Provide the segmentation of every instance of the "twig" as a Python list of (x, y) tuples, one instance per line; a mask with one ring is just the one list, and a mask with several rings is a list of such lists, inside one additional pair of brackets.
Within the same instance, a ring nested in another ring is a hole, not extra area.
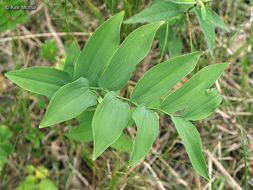
[[(51, 22), (50, 16), (49, 15), (48, 10), (45, 6), (44, 13), (45, 11), (46, 21), (46, 25), (50, 32), (55, 33), (54, 27), (53, 26)], [(60, 36), (54, 35), (54, 37), (59, 47), (59, 51), (61, 55), (65, 55), (65, 51), (64, 48), (65, 50), (63, 43), (59, 37)]]
[(207, 153), (210, 159), (214, 162), (218, 169), (222, 172), (229, 182), (228, 185), (229, 185), (233, 188), (237, 189), (238, 190), (243, 190), (240, 186), (231, 176), (222, 165), (213, 155), (209, 150), (204, 151)]
[[(23, 39), (36, 38), (44, 37), (59, 36), (65, 36), (70, 34), (66, 32), (51, 32), (49, 33), (44, 33), (32, 34), (20, 36), (18, 37), (19, 36), (15, 36), (14, 35), (13, 40)], [(79, 36), (87, 36), (90, 34), (83, 32), (73, 32), (74, 35)], [(7, 37), (7, 38), (0, 39), (0, 43), (8, 41), (11, 41), (12, 39), (11, 37)]]
[(144, 161), (145, 168), (146, 166), (151, 172), (154, 178), (156, 178), (158, 180), (157, 183), (158, 187), (162, 190), (166, 190), (161, 181), (159, 181), (159, 179), (156, 173), (155, 172), (148, 163)]

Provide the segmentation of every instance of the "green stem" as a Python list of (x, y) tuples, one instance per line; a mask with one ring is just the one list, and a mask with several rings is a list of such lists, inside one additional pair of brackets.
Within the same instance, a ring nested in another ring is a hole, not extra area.
[(186, 11), (186, 15), (188, 26), (189, 32), (190, 42), (191, 52), (195, 51), (194, 50), (192, 37), (191, 28), (189, 17), (188, 11)]
[[(127, 98), (120, 96), (117, 95), (116, 97), (119, 99), (129, 102), (135, 105), (135, 106), (139, 106), (137, 103)], [(89, 87), (90, 90), (96, 90), (106, 92), (106, 93), (110, 91), (107, 90), (102, 88), (96, 87)]]
[[(147, 107), (147, 109), (154, 110), (170, 116), (180, 116), (182, 115), (168, 113), (165, 111), (158, 108), (152, 107)], [(139, 104), (132, 100), (128, 98), (127, 98), (117, 95), (116, 97), (119, 99), (126, 101), (138, 107), (139, 105)], [(96, 90), (106, 92), (106, 93), (110, 91), (107, 90), (102, 88), (96, 87), (89, 87), (90, 90)]]
[(158, 108), (152, 107), (147, 107), (148, 109), (155, 110), (164, 114), (171, 116), (182, 116), (177, 114), (172, 114)]
[(96, 90), (106, 92), (110, 92), (107, 90), (102, 88), (96, 87), (89, 87), (90, 90)]
[(168, 39), (168, 33), (169, 25), (169, 21), (167, 21), (166, 24), (166, 30), (164, 42), (163, 47), (161, 54), (161, 56), (159, 62), (160, 63), (162, 61), (165, 51)]
[(120, 96), (115, 96), (119, 99), (124, 100), (133, 104), (136, 106), (139, 106), (137, 103), (127, 98)]

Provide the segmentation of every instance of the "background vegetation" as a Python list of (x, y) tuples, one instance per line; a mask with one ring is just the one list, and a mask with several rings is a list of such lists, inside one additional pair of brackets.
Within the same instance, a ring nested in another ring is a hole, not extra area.
[[(100, 189), (220, 189), (243, 189), (247, 187), (253, 190), (253, 111), (253, 54), (252, 50), (253, 38), (253, 3), (246, 0), (224, 0), (212, 1), (207, 4), (220, 15), (228, 27), (230, 31), (216, 29), (216, 44), (213, 57), (211, 57), (202, 32), (195, 16), (188, 13), (178, 22), (170, 26), (168, 46), (164, 55), (166, 59), (179, 54), (190, 52), (194, 50), (205, 50), (194, 72), (207, 65), (223, 62), (230, 62), (229, 67), (215, 84), (224, 99), (222, 104), (213, 115), (208, 118), (195, 123), (202, 137), (204, 153), (212, 179), (210, 183), (198, 176), (189, 163), (189, 159), (172, 123), (166, 116), (160, 119), (161, 128), (158, 136), (150, 153), (143, 162), (131, 167), (125, 167), (125, 159), (130, 156), (110, 148), (96, 161), (92, 161), (92, 144), (71, 140), (64, 135), (70, 127), (78, 125), (76, 121), (65, 122), (55, 127), (40, 129), (38, 127), (48, 102), (46, 98), (26, 91), (19, 88), (4, 77), (5, 72), (26, 67), (47, 65), (61, 68), (71, 42), (77, 41), (81, 49), (96, 27), (112, 15), (125, 9), (125, 20), (151, 5), (151, 0), (105, 0), (67, 1), (59, 0), (25, 1), (24, 4), (36, 5), (37, 9), (29, 11), (14, 11), (4, 20), (6, 12), (4, 5), (12, 1), (0, 1), (0, 115), (0, 189), (33, 189), (35, 183), (42, 189)], [(150, 67), (160, 61), (162, 32), (158, 32), (149, 55), (140, 63), (127, 87), (122, 91), (122, 95), (131, 92), (136, 82)], [(121, 30), (122, 40), (139, 25), (135, 24), (124, 24)], [(134, 136), (136, 128), (132, 127), (127, 129), (130, 136)], [(191, 76), (187, 76), (176, 87), (180, 87)], [(15, 3), (22, 4), (21, 0)], [(244, 166), (247, 158), (247, 167)]]

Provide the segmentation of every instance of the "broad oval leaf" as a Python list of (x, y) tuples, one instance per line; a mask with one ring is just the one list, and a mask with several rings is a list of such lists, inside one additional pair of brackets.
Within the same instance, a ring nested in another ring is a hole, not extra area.
[(65, 135), (74, 140), (82, 142), (89, 142), (93, 140), (92, 131), (92, 121), (95, 111), (93, 110), (85, 110), (77, 117), (77, 121), (81, 124), (76, 127), (71, 129), (70, 132), (65, 134)]
[(222, 98), (217, 89), (213, 88), (214, 89), (208, 89), (204, 91), (198, 96), (192, 100), (192, 101), (186, 108), (182, 116), (188, 120), (193, 120), (193, 121), (202, 119), (207, 117), (212, 114), (215, 110), (220, 104), (222, 102)]
[(41, 122), (40, 127), (41, 128), (48, 126), (71, 119), (79, 115), (87, 108), (91, 106), (96, 105), (97, 101), (97, 96), (92, 92), (88, 89), (88, 80), (82, 77), (77, 80), (62, 87), (55, 93), (51, 100), (49, 104), (46, 112)]
[(107, 89), (115, 91), (120, 89), (127, 83), (130, 78), (135, 66), (147, 55), (150, 49), (156, 32), (162, 23), (163, 22), (149, 24), (138, 28), (129, 35), (124, 41), (111, 59), (109, 64), (105, 71), (99, 80), (99, 86), (107, 88)]
[[(93, 111), (85, 111), (80, 115), (79, 115), (77, 119), (78, 119), (80, 123), (81, 120), (81, 125), (78, 126), (72, 129), (71, 130), (70, 132), (65, 134), (68, 137), (74, 140), (82, 142), (89, 142), (93, 141), (92, 124), (92, 119), (95, 112)], [(120, 136), (120, 137), (110, 146), (122, 152), (131, 152), (132, 150), (133, 145), (132, 141), (130, 137), (124, 133), (123, 132)]]
[(111, 147), (116, 149), (122, 152), (132, 152), (133, 146), (133, 145), (132, 141), (130, 137), (124, 133), (122, 133), (120, 137), (111, 145)]
[(95, 112), (92, 122), (92, 126), (94, 143), (94, 147), (93, 158), (94, 160), (98, 157), (110, 146), (119, 138), (123, 130), (126, 126), (129, 120), (130, 116), (130, 109), (128, 104), (116, 98), (116, 96), (115, 92), (110, 92), (105, 95), (105, 96), (103, 100), (98, 106)]
[(208, 8), (211, 13), (212, 17), (211, 22), (222, 29), (226, 30), (227, 32), (231, 31), (229, 29), (220, 17), (216, 12), (209, 8)]
[(202, 148), (201, 139), (199, 134), (197, 130), (192, 123), (185, 119), (181, 117), (171, 116), (173, 122), (179, 135), (181, 138), (193, 167), (201, 176), (208, 180), (209, 180), (208, 169), (207, 171), (206, 163), (202, 154)]
[(82, 124), (74, 128), (69, 131), (71, 132), (64, 134), (68, 137), (76, 141), (83, 142), (89, 142), (93, 140), (92, 132), (92, 128), (91, 125), (83, 124)]
[(64, 68), (63, 69), (64, 71), (69, 73), (72, 78), (74, 78), (74, 66), (77, 59), (81, 51), (80, 50), (78, 46), (75, 42), (72, 42), (72, 43), (69, 49), (66, 60), (64, 64)]
[(91, 125), (92, 124), (92, 120), (95, 112), (95, 110), (86, 110), (80, 114), (77, 118), (78, 122), (81, 124)]
[(114, 53), (117, 49), (119, 45), (120, 39), (120, 30), (122, 19), (123, 21), (124, 12), (121, 12), (109, 19), (100, 26), (92, 35), (87, 42), (84, 48), (81, 52), (76, 63), (75, 68), (75, 78), (83, 77), (87, 78), (90, 82), (90, 86), (97, 86), (97, 82), (102, 72), (104, 67), (108, 62)]
[(30, 67), (32, 68), (27, 68), (19, 70), (12, 71), (5, 73), (5, 76), (19, 86), (29, 91), (47, 96), (49, 98), (51, 98), (56, 91), (62, 86), (72, 81), (72, 80), (68, 73), (60, 70), (48, 67)]
[(154, 141), (158, 134), (159, 128), (159, 119), (156, 113), (146, 109), (144, 105), (143, 104), (138, 107), (137, 108), (133, 114), (133, 117), (137, 126), (137, 133), (135, 139), (134, 138), (133, 150), (129, 165), (131, 166), (138, 162), (141, 159), (147, 155), (147, 154), (150, 150)]
[[(82, 124), (72, 129), (71, 130), (69, 134), (65, 134), (76, 141), (87, 142), (93, 141), (92, 125), (92, 121), (95, 111), (87, 111), (89, 110), (85, 111), (77, 117), (78, 121)], [(110, 146), (122, 152), (131, 152), (133, 144), (130, 137), (124, 133), (120, 134), (122, 135)], [(129, 125), (129, 124), (130, 123), (126, 124)]]
[(209, 10), (210, 9), (206, 9), (206, 19), (205, 19), (202, 17), (201, 8), (198, 8), (198, 7), (194, 9), (196, 15), (202, 30), (204, 34), (205, 38), (207, 42), (208, 47), (212, 56), (213, 56), (214, 47), (215, 43), (215, 29), (213, 24), (210, 19), (212, 18), (212, 16)]
[(168, 21), (173, 19), (178, 16), (182, 15), (187, 9), (191, 7), (192, 6), (187, 5), (183, 5), (177, 4), (167, 1), (163, 1), (163, 2), (153, 4), (150, 8), (145, 9), (139, 13), (135, 15), (131, 18), (124, 22), (124, 23), (128, 24), (133, 23), (155, 22), (160, 21)]
[(194, 76), (190, 79), (177, 90), (167, 96), (160, 106), (160, 110), (161, 109), (169, 113), (172, 113), (177, 111), (185, 107), (186, 106), (197, 96), (204, 90), (211, 87), (213, 84), (220, 76), (227, 66), (229, 64), (225, 63), (221, 63), (223, 64), (214, 64), (206, 67), (202, 69)]
[(202, 52), (195, 52), (173, 58), (157, 65), (153, 67), (139, 80), (134, 89), (131, 95), (131, 99), (139, 103), (143, 103), (148, 104), (166, 94), (184, 77), (193, 70)]

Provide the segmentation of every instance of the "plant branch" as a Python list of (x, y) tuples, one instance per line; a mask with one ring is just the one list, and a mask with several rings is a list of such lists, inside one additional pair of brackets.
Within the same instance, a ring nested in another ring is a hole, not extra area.
[(96, 87), (89, 87), (90, 90), (96, 90), (106, 92), (110, 92), (107, 90), (102, 88)]
[[(157, 111), (166, 115), (173, 116), (180, 116), (182, 115), (168, 113), (165, 111), (158, 108), (152, 107), (148, 107), (146, 108), (152, 110)], [(132, 100), (128, 98), (127, 98), (117, 95), (116, 98), (126, 101), (138, 107), (139, 105), (139, 104)], [(108, 93), (106, 92), (110, 92), (107, 90), (102, 88), (96, 87), (89, 87), (89, 89), (94, 90), (102, 91)]]
[(136, 106), (138, 106), (140, 105), (135, 102), (127, 98), (120, 96), (115, 96), (119, 99), (124, 100), (133, 104)]
[[(119, 99), (126, 101), (135, 105), (135, 106), (139, 106), (137, 103), (127, 98), (120, 96), (117, 95), (116, 97)], [(106, 92), (110, 92), (107, 90), (102, 88), (96, 87), (89, 87), (89, 89), (94, 90), (102, 91), (108, 93)]]
[(155, 110), (164, 114), (171, 116), (182, 116), (177, 114), (172, 114), (158, 108), (152, 107), (147, 107), (148, 109)]

